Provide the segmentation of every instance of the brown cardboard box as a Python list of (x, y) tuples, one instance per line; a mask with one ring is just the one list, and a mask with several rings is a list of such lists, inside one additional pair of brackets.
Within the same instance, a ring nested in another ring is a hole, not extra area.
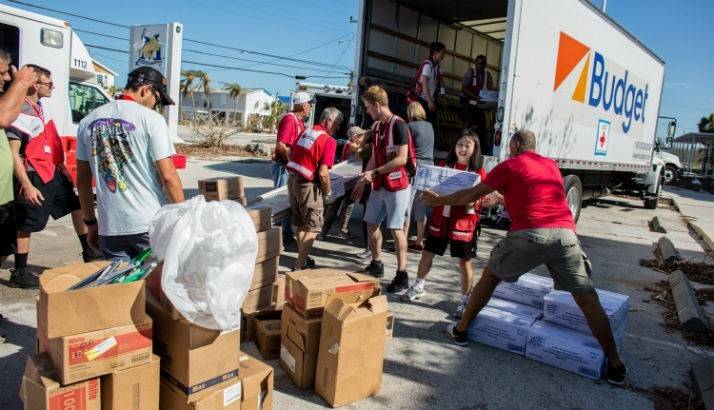
[(24, 403), (24, 410), (101, 410), (100, 390), (100, 378), (95, 378), (61, 387), (56, 373), (48, 356), (42, 353), (30, 356), (27, 361), (21, 387), (21, 398)]
[(385, 331), (388, 312), (387, 296), (376, 296), (359, 305), (347, 303), (339, 299), (332, 300), (325, 309), (322, 324), (319, 354), (315, 385), (317, 393), (331, 405), (335, 407), (350, 403), (377, 394), (381, 387), (385, 341)]
[(271, 285), (276, 281), (278, 275), (279, 263), (279, 256), (277, 256), (256, 264), (250, 289), (253, 290), (264, 286)]
[(110, 373), (101, 377), (101, 394), (102, 410), (159, 410), (159, 392), (160, 360), (158, 356), (152, 355), (150, 362), (142, 365)]
[(328, 268), (310, 269), (286, 273), (286, 302), (290, 304), (298, 311), (308, 317), (319, 317), (328, 301), (332, 298), (339, 298), (349, 303), (355, 303), (363, 301), (376, 294), (379, 290), (379, 281), (374, 277), (358, 273), (342, 270)]
[(246, 312), (241, 309), (241, 324), (240, 328), (241, 338), (241, 342), (255, 340), (256, 328), (256, 320), (262, 319), (266, 320), (271, 319), (280, 319), (282, 315), (282, 309), (277, 309), (271, 306), (269, 309), (253, 312)]
[(162, 377), (160, 383), (160, 404), (159, 408), (162, 410), (241, 410), (241, 383), (236, 378), (232, 379), (220, 388), (209, 393), (198, 399), (191, 399), (184, 393), (179, 390), (172, 384)]
[(239, 378), (242, 385), (241, 409), (249, 409), (272, 410), (274, 374), (272, 367), (250, 356), (243, 354), (240, 359), (240, 365)]
[(145, 317), (144, 290), (144, 281), (122, 284), (114, 284), (68, 291), (69, 287), (106, 266), (106, 260), (83, 264), (74, 264), (47, 270), (40, 277), (40, 286), (38, 310), (38, 331), (42, 330), (41, 338), (49, 339), (79, 334), (141, 322)]
[(204, 195), (206, 201), (219, 200), (237, 200), (245, 197), (243, 178), (242, 176), (238, 176), (234, 177), (222, 177), (200, 180), (198, 182), (199, 194)]
[(265, 231), (257, 233), (258, 241), (258, 249), (255, 263), (257, 264), (272, 258), (279, 257), (282, 250), (282, 227), (272, 227)]
[(147, 313), (154, 318), (154, 351), (161, 359), (161, 373), (166, 382), (170, 382), (192, 400), (196, 400), (227, 385), (237, 377), (239, 358), (240, 337), (238, 331), (222, 332), (194, 325), (183, 319), (173, 320), (168, 311), (151, 297), (147, 297)]
[(49, 355), (56, 369), (62, 384), (69, 384), (103, 375), (149, 362), (151, 358), (152, 344), (152, 319), (145, 315), (143, 320), (137, 323), (68, 336), (49, 339), (48, 347)]
[(321, 318), (305, 318), (291, 306), (285, 304), (282, 319), (280, 357), (280, 366), (286, 371), (297, 386), (302, 389), (313, 388), (315, 380), (315, 372), (319, 347), (321, 324)]
[(280, 353), (281, 331), (282, 321), (279, 319), (272, 319), (268, 320), (256, 320), (256, 337), (255, 342), (257, 347), (261, 354), (261, 356), (264, 360), (268, 360), (278, 358)]
[(270, 229), (272, 221), (272, 209), (269, 207), (264, 207), (260, 208), (252, 209), (247, 210), (255, 226), (256, 232), (262, 232)]
[(285, 300), (286, 276), (284, 273), (278, 273), (276, 281), (273, 283), (272, 300), (272, 304), (280, 309), (285, 304)]
[(246, 296), (241, 307), (242, 310), (249, 313), (261, 310), (272, 306), (272, 299), (273, 285), (269, 283), (268, 285), (249, 291)]

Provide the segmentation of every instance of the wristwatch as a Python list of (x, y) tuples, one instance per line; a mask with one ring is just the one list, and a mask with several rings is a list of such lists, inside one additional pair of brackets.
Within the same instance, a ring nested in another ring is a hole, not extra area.
[(375, 169), (373, 170), (374, 176), (379, 176), (380, 174), (378, 170), (379, 169)]

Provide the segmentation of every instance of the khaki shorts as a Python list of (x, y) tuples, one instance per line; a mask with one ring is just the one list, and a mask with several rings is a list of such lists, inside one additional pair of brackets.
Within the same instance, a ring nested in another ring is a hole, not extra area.
[(515, 282), (523, 274), (542, 264), (546, 265), (554, 281), (554, 287), (559, 290), (576, 293), (582, 293), (594, 291), (594, 285), (591, 278), (591, 265), (586, 255), (582, 250), (577, 235), (572, 230), (563, 228), (540, 228), (512, 232), (498, 243), (491, 253), (488, 266), (495, 276), (506, 282)]
[(320, 232), (322, 228), (324, 220), (324, 206), (322, 193), (317, 184), (312, 182), (307, 181), (300, 177), (290, 174), (288, 181), (288, 192), (289, 200), (292, 212), (292, 220), (299, 230), (306, 230), (310, 232)]

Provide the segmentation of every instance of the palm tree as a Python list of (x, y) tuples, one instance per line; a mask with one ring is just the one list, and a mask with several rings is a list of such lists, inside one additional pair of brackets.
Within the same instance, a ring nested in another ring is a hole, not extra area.
[(210, 84), (211, 80), (209, 76), (206, 72), (200, 70), (196, 70), (194, 73), (197, 79), (201, 79), (201, 83), (198, 88), (203, 89), (205, 96), (206, 105), (205, 105), (210, 117), (210, 110), (211, 106), (210, 97)]
[(714, 132), (714, 112), (707, 117), (702, 117), (698, 125), (699, 132)]
[(182, 70), (181, 74), (184, 78), (181, 83), (182, 86), (181, 91), (182, 101), (188, 95), (190, 95), (194, 114), (194, 120), (196, 115), (196, 110), (195, 99), (193, 94), (194, 88), (194, 82), (197, 78), (197, 72), (194, 70)]
[(263, 111), (268, 111), (268, 113), (265, 117), (265, 123), (267, 127), (272, 132), (274, 132), (274, 128), (278, 121), (281, 115), (287, 111), (287, 105), (283, 104), (277, 98), (270, 102), (265, 102), (263, 105)]
[(229, 91), (230, 97), (235, 101), (235, 106), (233, 116), (233, 123), (235, 126), (238, 104), (241, 91), (241, 86), (237, 83), (224, 83), (223, 90)]

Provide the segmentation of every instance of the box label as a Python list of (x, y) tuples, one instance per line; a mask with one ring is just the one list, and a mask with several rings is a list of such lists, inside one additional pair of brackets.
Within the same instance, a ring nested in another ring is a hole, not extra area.
[(241, 398), (241, 382), (240, 382), (228, 387), (224, 390), (223, 401), (223, 406), (225, 407), (238, 400)]
[(49, 401), (49, 410), (86, 410), (86, 393), (83, 385), (69, 391), (63, 391), (62, 393), (51, 396)]
[(282, 344), (281, 346), (280, 357), (283, 362), (287, 365), (290, 370), (294, 373), (296, 368), (296, 363), (295, 359), (287, 350)]
[(85, 355), (89, 361), (93, 360), (104, 353), (117, 345), (116, 337), (112, 336), (94, 347), (86, 352)]
[(79, 338), (68, 346), (69, 358), (69, 365), (72, 366), (90, 361), (95, 359), (99, 356), (109, 357), (127, 353), (152, 347), (152, 342), (151, 327), (137, 332), (133, 332), (114, 336), (100, 342), (91, 339)]
[(173, 376), (166, 370), (162, 369), (161, 372), (161, 376), (167, 381), (177, 388), (186, 395), (191, 395), (223, 382), (230, 379), (237, 377), (239, 373), (238, 369), (226, 373), (192, 386), (187, 386)]

